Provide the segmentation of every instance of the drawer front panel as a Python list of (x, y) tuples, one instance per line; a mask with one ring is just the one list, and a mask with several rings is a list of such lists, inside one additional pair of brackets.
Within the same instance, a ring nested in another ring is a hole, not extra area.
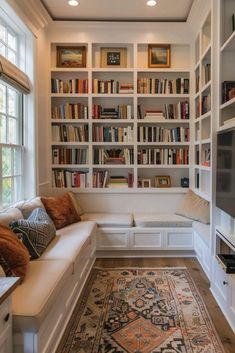
[(98, 230), (97, 238), (97, 248), (105, 250), (106, 249), (114, 249), (112, 250), (119, 249), (126, 249), (128, 248), (129, 240), (129, 232), (127, 231), (114, 231)]
[(4, 331), (7, 326), (11, 323), (11, 305), (10, 298), (9, 298), (5, 300), (0, 307), (0, 333)]
[(221, 265), (215, 260), (214, 262), (215, 280), (215, 286), (217, 287), (217, 291), (218, 291), (221, 297), (224, 302), (227, 302), (228, 296), (228, 274), (226, 274)]
[(170, 249), (193, 249), (193, 236), (191, 231), (190, 233), (190, 231), (186, 233), (171, 231), (167, 231), (166, 234), (166, 247)]
[(162, 241), (163, 235), (161, 231), (157, 232), (146, 232), (142, 231), (144, 232), (133, 232), (132, 244), (133, 248), (144, 249), (158, 249), (162, 247)]

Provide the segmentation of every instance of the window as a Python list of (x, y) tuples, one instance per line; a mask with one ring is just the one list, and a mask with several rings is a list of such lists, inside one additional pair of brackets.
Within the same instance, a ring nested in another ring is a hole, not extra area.
[(16, 33), (9, 27), (6, 25), (0, 20), (0, 54), (7, 58), (9, 61), (16, 65), (17, 65), (18, 53), (17, 55), (18, 49), (18, 41)]
[[(23, 118), (22, 114), (23, 110), (23, 94), (9, 84), (0, 80), (0, 202), (1, 206), (6, 206), (22, 199), (23, 195), (22, 169), (23, 147)], [(18, 46), (18, 39), (16, 34), (7, 26), (0, 21), (0, 54), (7, 58), (7, 59), (16, 65), (18, 61), (18, 54), (17, 50)]]

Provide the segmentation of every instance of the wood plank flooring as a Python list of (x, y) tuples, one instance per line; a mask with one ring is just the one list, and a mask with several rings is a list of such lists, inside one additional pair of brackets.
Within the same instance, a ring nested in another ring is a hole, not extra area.
[(95, 266), (107, 268), (124, 267), (172, 267), (183, 266), (187, 268), (191, 275), (202, 297), (214, 324), (220, 338), (222, 342), (226, 353), (235, 353), (235, 335), (231, 329), (218, 305), (212, 295), (209, 289), (209, 282), (198, 261), (194, 258), (127, 258), (123, 259), (119, 258), (107, 258), (103, 259), (96, 259)]

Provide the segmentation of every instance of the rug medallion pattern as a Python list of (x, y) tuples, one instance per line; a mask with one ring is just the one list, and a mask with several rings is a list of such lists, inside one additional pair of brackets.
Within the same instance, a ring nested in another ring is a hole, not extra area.
[(95, 269), (92, 273), (82, 299), (76, 309), (64, 339), (58, 350), (59, 353), (220, 353), (224, 352), (203, 302), (199, 295), (195, 285), (186, 269), (160, 269)]

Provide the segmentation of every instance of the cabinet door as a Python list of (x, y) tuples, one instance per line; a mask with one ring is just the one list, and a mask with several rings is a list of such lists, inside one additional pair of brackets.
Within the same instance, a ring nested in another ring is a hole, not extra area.
[(0, 353), (12, 353), (12, 338), (11, 327), (9, 324), (1, 334), (0, 332)]
[(219, 302), (220, 302), (224, 309), (226, 310), (228, 297), (229, 291), (229, 279), (228, 274), (226, 274), (222, 267), (215, 258), (214, 260), (214, 283)]

